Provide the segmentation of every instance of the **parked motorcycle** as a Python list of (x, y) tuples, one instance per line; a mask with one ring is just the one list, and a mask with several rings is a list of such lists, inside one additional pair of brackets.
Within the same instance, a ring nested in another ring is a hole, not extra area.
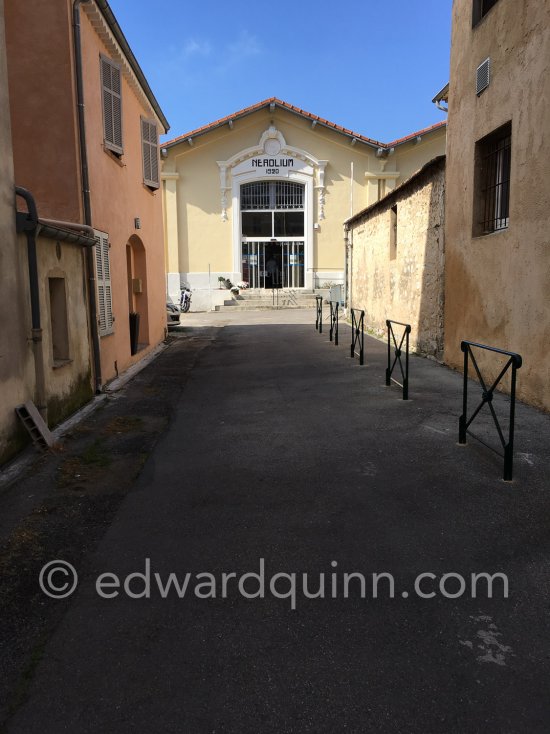
[(190, 310), (191, 300), (191, 291), (188, 285), (184, 285), (181, 290), (180, 301), (180, 312), (185, 313)]

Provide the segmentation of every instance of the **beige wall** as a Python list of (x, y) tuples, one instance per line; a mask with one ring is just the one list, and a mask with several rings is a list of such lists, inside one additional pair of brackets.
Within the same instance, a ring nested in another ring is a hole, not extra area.
[[(169, 147), (167, 158), (163, 163), (166, 251), (171, 295), (176, 298), (180, 272), (193, 286), (206, 287), (205, 276), (210, 265), (214, 289), (219, 274), (235, 276), (233, 250), (235, 240), (233, 221), (238, 212), (233, 211), (230, 172), (227, 177), (227, 221), (222, 221), (219, 161), (227, 161), (240, 152), (258, 145), (261, 136), (272, 123), (283, 135), (287, 145), (306, 152), (319, 161), (327, 161), (324, 178), (325, 192), (324, 220), (320, 214), (318, 187), (314, 190), (312, 220), (320, 226), (313, 233), (313, 261), (309, 264), (317, 272), (317, 284), (327, 280), (344, 280), (345, 258), (343, 239), (343, 221), (377, 199), (378, 189), (377, 175), (387, 176), (388, 190), (397, 185), (431, 158), (445, 151), (445, 129), (425, 135), (419, 143), (412, 142), (397, 146), (393, 154), (382, 160), (376, 156), (377, 148), (358, 142), (352, 146), (350, 137), (320, 125), (313, 129), (310, 121), (278, 107), (273, 112), (265, 107), (234, 121), (232, 130), (227, 124), (194, 138), (192, 146), (185, 140)], [(320, 183), (316, 175), (314, 185)]]
[[(447, 219), (445, 355), (447, 363), (457, 367), (462, 366), (461, 339), (473, 340), (520, 353), (523, 357), (523, 366), (518, 374), (518, 392), (521, 398), (535, 405), (550, 409), (550, 251), (548, 244), (550, 201), (550, 143), (548, 137), (550, 114), (550, 6), (537, 0), (525, 0), (519, 13), (515, 0), (500, 0), (473, 30), (471, 20), (472, 0), (454, 0), (453, 13), (447, 166)], [(512, 122), (512, 143), (510, 221), (508, 229), (472, 238), (473, 209), (474, 151), (476, 142), (508, 121)], [(490, 85), (478, 98), (475, 93), (475, 70), (488, 55), (492, 61)]]
[(4, 33), (4, 0), (0, 0), (0, 243), (0, 312), (3, 316), (0, 336), (0, 463), (9, 457), (21, 444), (24, 437), (17, 429), (14, 407), (23, 401), (32, 389), (32, 367), (30, 361), (31, 353), (28, 341), (27, 316), (29, 312), (25, 295), (26, 274), (23, 265), (22, 249), (25, 243), (18, 241), (15, 231), (13, 162), (10, 127)]
[[(350, 307), (365, 310), (365, 327), (380, 336), (386, 333), (386, 318), (411, 324), (412, 329), (410, 339), (411, 349), (438, 359), (442, 358), (443, 346), (444, 242), (444, 198), (445, 180), (444, 160), (438, 160), (423, 172), (368, 211), (350, 223), (350, 240), (352, 244), (349, 261), (349, 295)], [(397, 205), (397, 225), (395, 254), (391, 253), (391, 209)]]

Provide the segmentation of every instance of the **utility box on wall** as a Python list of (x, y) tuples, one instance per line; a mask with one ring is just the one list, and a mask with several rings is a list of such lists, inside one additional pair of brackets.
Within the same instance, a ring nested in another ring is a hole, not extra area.
[(143, 284), (142, 279), (138, 278), (132, 280), (132, 289), (134, 294), (141, 294), (143, 291)]

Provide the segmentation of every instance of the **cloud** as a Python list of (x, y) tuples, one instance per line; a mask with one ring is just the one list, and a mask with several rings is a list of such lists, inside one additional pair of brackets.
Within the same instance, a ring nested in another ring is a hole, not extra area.
[(247, 57), (259, 55), (262, 50), (261, 45), (257, 38), (245, 30), (241, 32), (240, 36), (235, 42), (228, 45), (228, 54), (231, 59), (235, 61), (239, 61)]
[(212, 48), (211, 44), (205, 40), (198, 40), (191, 38), (186, 40), (183, 49), (183, 57), (188, 58), (192, 56), (199, 56), (206, 57), (210, 55)]

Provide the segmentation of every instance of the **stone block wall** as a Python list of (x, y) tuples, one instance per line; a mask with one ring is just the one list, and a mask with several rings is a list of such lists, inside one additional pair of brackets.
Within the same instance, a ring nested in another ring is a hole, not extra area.
[[(365, 327), (380, 336), (386, 332), (386, 318), (412, 324), (411, 350), (442, 361), (444, 338), (444, 220), (445, 160), (442, 156), (433, 160), (396, 190), (349, 221), (351, 249), (348, 258), (348, 306), (365, 310)], [(396, 218), (397, 224), (395, 234), (396, 247), (392, 248), (392, 230)], [(392, 222), (392, 207), (397, 207), (397, 214)]]

